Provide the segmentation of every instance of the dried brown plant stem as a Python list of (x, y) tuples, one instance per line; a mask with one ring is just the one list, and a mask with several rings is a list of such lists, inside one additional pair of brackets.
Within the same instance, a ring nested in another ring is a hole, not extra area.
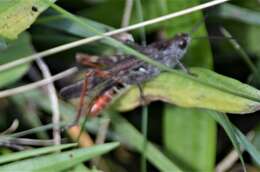
[[(216, 172), (225, 172), (229, 170), (237, 161), (239, 159), (239, 155), (237, 151), (233, 149), (225, 158), (218, 163), (215, 169)], [(255, 134), (254, 131), (250, 131), (247, 135), (247, 138), (250, 140), (252, 140)], [(242, 153), (244, 150), (244, 148), (242, 148), (241, 151)]]
[(18, 87), (10, 89), (4, 90), (5, 91), (0, 91), (0, 98), (11, 96), (28, 91), (44, 86), (47, 84), (63, 78), (72, 74), (78, 71), (79, 70), (75, 67), (73, 67), (55, 75), (50, 78), (44, 79), (33, 83)]
[[(95, 144), (103, 144), (105, 141), (109, 126), (110, 122), (110, 119), (109, 118), (105, 118), (105, 119), (101, 121), (101, 124), (99, 128), (95, 142)], [(93, 159), (91, 163), (92, 165), (97, 166), (98, 166), (100, 161), (100, 157), (97, 157)]]
[[(52, 123), (54, 124), (53, 129), (53, 141), (55, 145), (57, 145), (61, 144), (61, 140), (60, 127), (59, 129), (60, 123), (60, 113), (58, 99), (56, 90), (53, 83), (52, 82), (46, 85), (49, 97), (51, 103), (52, 115)], [(46, 63), (41, 59), (37, 59), (37, 61), (36, 61), (38, 65), (40, 70), (41, 70), (42, 74), (45, 79), (51, 78), (52, 76), (48, 67)]]

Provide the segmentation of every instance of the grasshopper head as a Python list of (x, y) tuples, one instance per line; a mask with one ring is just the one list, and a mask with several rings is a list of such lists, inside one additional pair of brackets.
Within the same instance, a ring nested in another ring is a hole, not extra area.
[(178, 59), (178, 60), (182, 58), (185, 54), (189, 46), (191, 40), (191, 36), (190, 38), (189, 34), (185, 33), (180, 33), (182, 34), (177, 34), (174, 38), (170, 40), (170, 43), (168, 48), (171, 52), (173, 56), (171, 57), (176, 58)]

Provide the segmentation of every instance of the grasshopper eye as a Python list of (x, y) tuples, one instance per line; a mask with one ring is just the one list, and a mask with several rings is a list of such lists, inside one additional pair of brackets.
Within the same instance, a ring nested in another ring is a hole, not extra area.
[(183, 50), (184, 49), (187, 47), (187, 41), (186, 40), (182, 40), (178, 43), (178, 47)]

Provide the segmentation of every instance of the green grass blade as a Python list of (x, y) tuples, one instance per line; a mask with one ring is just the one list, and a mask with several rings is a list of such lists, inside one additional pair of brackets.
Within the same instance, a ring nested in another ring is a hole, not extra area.
[(260, 20), (259, 15), (260, 17), (260, 12), (241, 7), (234, 5), (226, 3), (226, 4), (220, 6), (219, 10), (216, 14), (221, 17), (229, 19), (233, 19), (238, 20), (238, 21), (248, 23), (246, 24), (260, 25)]
[(15, 161), (27, 158), (34, 156), (37, 156), (53, 152), (69, 148), (74, 147), (78, 144), (72, 143), (74, 144), (66, 144), (55, 146), (46, 147), (42, 148), (39, 148), (31, 150), (18, 152), (3, 156), (0, 157), (0, 164), (6, 163), (8, 162)]
[[(144, 20), (143, 9), (141, 0), (135, 0), (136, 9), (137, 13), (136, 13), (138, 20), (138, 22), (143, 22)], [(142, 45), (144, 45), (144, 47), (147, 43), (146, 38), (146, 34), (145, 27), (143, 27), (139, 29), (140, 31), (140, 36), (142, 41)]]
[(145, 172), (147, 171), (147, 167), (146, 158), (147, 151), (148, 137), (147, 139), (148, 132), (147, 134), (148, 126), (148, 106), (144, 106), (142, 110), (142, 126), (143, 142), (143, 148), (141, 162), (141, 172)]
[(112, 150), (117, 147), (120, 143), (109, 143), (101, 145), (95, 146), (88, 148), (81, 148), (73, 150), (60, 153), (56, 153), (35, 158), (31, 159), (24, 160), (8, 164), (1, 167), (0, 166), (0, 171), (4, 172), (7, 171), (16, 171), (17, 169), (21, 169), (28, 172), (31, 171), (44, 171), (55, 172), (64, 170), (72, 167), (80, 163), (90, 159), (97, 156), (108, 152)]
[(242, 164), (243, 168), (245, 172), (247, 171), (246, 168), (244, 160), (242, 156), (242, 154), (240, 150), (240, 146), (238, 138), (236, 136), (236, 132), (237, 132), (229, 120), (226, 114), (222, 114), (214, 112), (209, 112), (209, 113), (211, 116), (213, 118), (221, 125), (230, 139), (236, 151), (238, 152), (240, 160)]
[[(30, 129), (19, 132), (12, 134), (11, 134), (6, 137), (21, 137), (32, 134), (48, 130), (53, 129), (54, 125), (55, 124), (48, 124), (46, 125), (42, 125), (44, 126), (37, 127)], [(63, 121), (60, 125), (60, 127), (65, 127), (66, 125), (65, 121), (64, 123)]]
[[(228, 39), (229, 42), (235, 50), (239, 53), (241, 57), (245, 62), (251, 71), (253, 73), (257, 75), (257, 69), (256, 67), (250, 58), (245, 51), (235, 39)], [(233, 38), (232, 36), (225, 28), (221, 28), (222, 35), (223, 33), (226, 38)]]
[[(147, 166), (146, 155), (148, 139), (147, 137), (148, 123), (148, 106), (146, 105), (144, 105), (142, 111), (142, 126), (143, 142), (143, 149), (141, 157), (141, 172), (146, 172), (147, 170)], [(139, 20), (139, 22), (143, 22), (144, 20), (142, 3), (141, 0), (135, 0), (135, 4), (137, 13), (136, 12), (137, 17)], [(145, 46), (146, 46), (147, 42), (146, 40), (146, 36), (145, 27), (143, 27), (139, 29), (140, 31), (140, 37), (142, 41), (142, 45)], [(142, 94), (141, 91), (140, 89), (140, 94)], [(143, 101), (145, 101), (144, 99)]]
[(257, 150), (255, 146), (250, 143), (247, 138), (240, 130), (235, 127), (233, 128), (235, 128), (236, 136), (238, 141), (251, 156), (255, 162), (256, 162), (259, 167), (260, 164), (260, 154), (259, 150)]

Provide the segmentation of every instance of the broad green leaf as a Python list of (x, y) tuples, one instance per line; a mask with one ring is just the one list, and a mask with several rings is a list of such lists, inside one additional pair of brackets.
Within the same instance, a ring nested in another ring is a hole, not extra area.
[(15, 153), (10, 154), (3, 156), (0, 157), (0, 164), (7, 163), (7, 162), (16, 161), (22, 159), (28, 158), (34, 156), (38, 156), (40, 155), (49, 153), (73, 147), (74, 147), (78, 144), (65, 144), (63, 145), (53, 146), (41, 148), (39, 148), (31, 150), (23, 151)]
[[(174, 107), (170, 105), (166, 105), (164, 115), (163, 121), (164, 135), (164, 142), (167, 152), (171, 158), (177, 162), (181, 162), (180, 165), (184, 171), (214, 171), (215, 161), (216, 136), (215, 133), (216, 127), (213, 120), (205, 111), (206, 110), (198, 109), (184, 108)], [(203, 132), (206, 130), (208, 132)]]
[[(18, 60), (20, 58), (33, 53), (33, 49), (30, 40), (30, 35), (27, 33), (23, 33), (14, 41), (12, 41), (8, 43), (8, 47), (5, 50), (1, 51), (0, 52), (0, 64), (3, 64), (14, 60)], [(30, 65), (31, 64), (25, 64), (8, 70), (0, 73), (0, 88), (12, 83), (23, 76), (24, 74), (28, 69)]]
[(2, 166), (0, 169), (1, 172), (10, 171), (15, 171), (19, 169), (22, 169), (23, 171), (30, 172), (36, 171), (38, 172), (40, 171), (45, 172), (43, 171), (54, 172), (61, 171), (72, 167), (80, 163), (88, 160), (99, 155), (106, 153), (112, 150), (118, 146), (120, 144), (116, 143), (109, 143), (101, 145), (95, 146), (88, 148), (81, 148), (73, 150), (60, 153), (56, 153), (35, 158), (19, 161)]
[[(19, 34), (25, 30), (30, 27), (30, 26), (35, 20), (39, 15), (39, 14), (49, 7), (48, 6), (44, 1), (45, 0), (2, 0), (4, 1), (0, 1), (0, 36), (11, 39), (16, 39), (18, 35)], [(54, 2), (57, 0), (50, 0), (48, 1)]]
[[(260, 106), (260, 91), (246, 84), (244, 84), (237, 80), (229, 78), (206, 69), (198, 68), (192, 68), (191, 72), (193, 73), (196, 80), (192, 80), (188, 78), (170, 73), (164, 73), (152, 80), (144, 84), (144, 93), (147, 101), (151, 101), (160, 100), (183, 107), (192, 107), (203, 108), (225, 112), (239, 114), (250, 113), (259, 110)], [(113, 106), (116, 110), (125, 111), (130, 110), (140, 105), (140, 98), (139, 91), (136, 87), (132, 87), (128, 92), (121, 97), (119, 99)]]

